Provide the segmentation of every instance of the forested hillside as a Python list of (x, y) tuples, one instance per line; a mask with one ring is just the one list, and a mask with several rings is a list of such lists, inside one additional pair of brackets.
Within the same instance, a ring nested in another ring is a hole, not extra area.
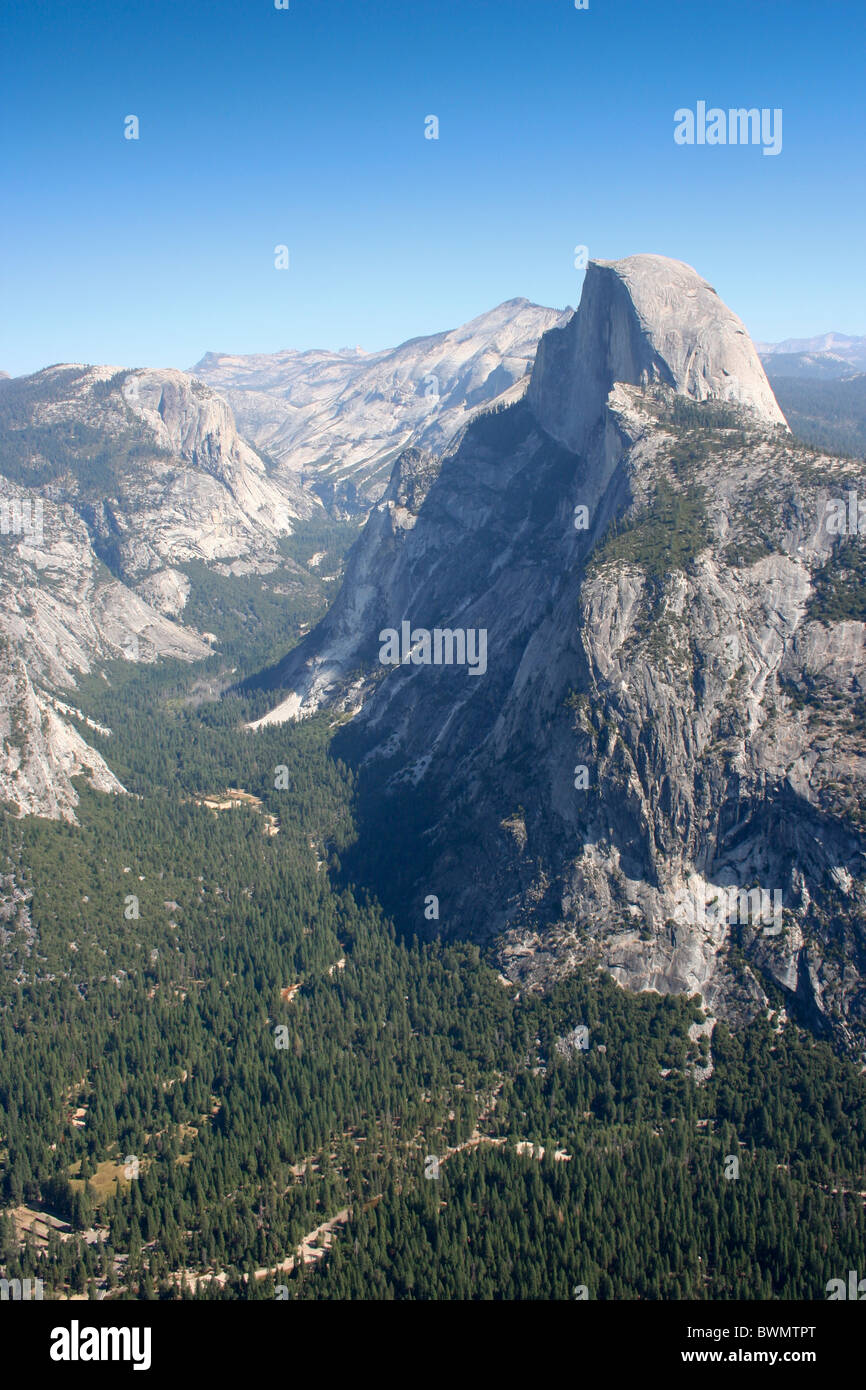
[(860, 458), (866, 457), (866, 374), (859, 374), (844, 380), (829, 380), (783, 375), (784, 367), (772, 371), (773, 359), (769, 359), (771, 365), (770, 378), (777, 399), (796, 435), (815, 447)]
[[(736, 1038), (719, 1024), (709, 1046), (695, 1000), (630, 995), (588, 969), (543, 994), (514, 992), (474, 946), (398, 939), (376, 904), (344, 882), (339, 859), (352, 841), (353, 776), (328, 752), (334, 726), (324, 718), (251, 734), (241, 727), (255, 706), (241, 697), (201, 698), (202, 673), (181, 666), (144, 670), (118, 663), (77, 693), (83, 711), (113, 728), (111, 763), (131, 795), (107, 798), (83, 788), (77, 825), (3, 817), (0, 856), (7, 901), (0, 1003), (0, 1165), (3, 1271), (9, 1278), (41, 1275), (48, 1297), (86, 1291), (124, 1298), (824, 1298), (826, 1283), (858, 1264), (865, 1237), (866, 1088), (861, 1068), (788, 1025), (761, 1022)], [(292, 1257), (305, 1236), (331, 1222), (307, 1247), (307, 1265)]]

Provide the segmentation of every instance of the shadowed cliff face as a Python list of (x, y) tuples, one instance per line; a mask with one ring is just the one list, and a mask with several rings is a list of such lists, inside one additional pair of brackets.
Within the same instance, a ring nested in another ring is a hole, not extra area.
[[(293, 692), (268, 719), (296, 718), (325, 705), (355, 713), (337, 748), (361, 768), (362, 836), (352, 871), (369, 879), (406, 928), (491, 939), (507, 975), (528, 985), (542, 984), (582, 959), (596, 959), (628, 987), (702, 992), (711, 1010), (735, 1019), (756, 1011), (776, 990), (815, 1026), (858, 1039), (864, 1026), (864, 843), (859, 819), (866, 759), (864, 624), (856, 600), (827, 601), (848, 554), (825, 524), (827, 501), (856, 486), (857, 463), (821, 456), (791, 440), (742, 325), (693, 271), (656, 256), (593, 266), (576, 318), (542, 340), (527, 400), (474, 422), (444, 458), (405, 453), (353, 554), (341, 594), (327, 618), (285, 662), (280, 681)], [(487, 631), (487, 670), (424, 661), (423, 633), (439, 628)], [(408, 620), (416, 647), (402, 665), (379, 661), (380, 634)], [(782, 906), (777, 916), (756, 915), (761, 889)], [(719, 908), (754, 890), (738, 917)]]

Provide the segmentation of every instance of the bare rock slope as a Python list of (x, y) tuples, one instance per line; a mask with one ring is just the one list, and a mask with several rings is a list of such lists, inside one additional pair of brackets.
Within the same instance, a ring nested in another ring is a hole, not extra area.
[(151, 662), (167, 656), (193, 662), (211, 654), (204, 636), (181, 622), (190, 583), (179, 566), (194, 560), (225, 573), (267, 572), (281, 562), (278, 539), (291, 531), (294, 520), (319, 508), (289, 480), (275, 480), (258, 454), (239, 437), (229, 406), (211, 390), (176, 371), (128, 370), (71, 364), (0, 384), (0, 797), (21, 814), (73, 817), (77, 799), (72, 779), (83, 774), (101, 791), (123, 790), (109, 769), (110, 732), (91, 729), (75, 715), (74, 687), (78, 679), (111, 659)]
[(331, 505), (362, 511), (382, 496), (395, 459), (406, 446), (438, 450), (479, 410), (514, 387), (525, 388), (541, 333), (570, 314), (541, 307), (515, 298), (451, 331), (410, 340), (396, 348), (371, 354), (358, 349), (340, 351), (285, 351), (270, 355), (237, 356), (209, 353), (190, 371), (226, 396), (245, 435), (280, 462), (280, 476), (300, 479)]

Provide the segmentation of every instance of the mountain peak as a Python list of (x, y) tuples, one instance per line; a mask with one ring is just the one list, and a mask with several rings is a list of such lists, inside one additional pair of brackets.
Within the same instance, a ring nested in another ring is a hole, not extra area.
[(538, 419), (551, 435), (575, 450), (580, 450), (602, 413), (609, 390), (618, 381), (639, 386), (660, 382), (698, 401), (714, 399), (740, 406), (766, 427), (786, 425), (747, 330), (708, 282), (684, 262), (653, 254), (639, 254), (616, 261), (593, 260), (588, 263), (580, 305), (566, 325), (549, 330), (541, 340), (529, 395)]

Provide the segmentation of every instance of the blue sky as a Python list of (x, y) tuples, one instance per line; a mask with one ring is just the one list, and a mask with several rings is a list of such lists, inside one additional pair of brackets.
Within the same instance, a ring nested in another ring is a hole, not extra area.
[[(207, 350), (234, 352), (356, 345), (372, 350), (455, 325), (514, 295), (560, 307), (579, 299), (582, 276), (572, 264), (576, 244), (603, 259), (651, 250), (686, 260), (706, 276), (759, 340), (823, 332), (866, 333), (863, 0), (729, 0), (725, 3), (595, 0), (578, 12), (571, 0), (295, 0), (282, 12), (269, 0), (4, 0), (0, 46), (2, 311), (0, 368), (16, 374), (65, 360), (188, 367)], [(783, 149), (775, 158), (752, 146), (676, 146), (673, 111), (701, 100), (723, 107), (783, 108)], [(124, 140), (124, 117), (140, 119), (140, 140)], [(289, 246), (290, 269), (273, 267), (277, 244)], [(423, 138), (427, 115), (439, 117), (439, 140)]]

